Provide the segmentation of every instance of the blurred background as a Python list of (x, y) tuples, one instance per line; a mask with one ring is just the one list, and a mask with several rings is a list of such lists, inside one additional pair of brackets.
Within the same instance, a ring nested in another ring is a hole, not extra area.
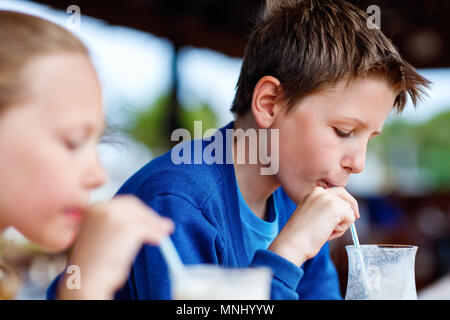
[[(169, 137), (174, 129), (182, 127), (192, 130), (194, 120), (203, 120), (203, 130), (221, 127), (233, 119), (229, 110), (234, 94), (245, 46), (245, 37), (264, 0), (215, 0), (132, 0), (100, 1), (78, 0), (74, 1), (52, 0), (32, 1), (0, 0), (0, 9), (11, 9), (37, 15), (69, 28), (83, 40), (90, 50), (102, 83), (109, 131), (99, 149), (101, 159), (109, 175), (109, 182), (92, 194), (92, 203), (111, 198), (126, 179), (154, 157), (173, 147)], [(379, 7), (381, 31), (391, 37), (403, 56), (433, 83), (426, 99), (415, 109), (409, 104), (401, 116), (391, 115), (381, 135), (369, 143), (365, 172), (351, 178), (348, 190), (358, 199), (362, 218), (356, 224), (361, 243), (411, 244), (419, 246), (416, 258), (416, 286), (421, 299), (441, 298), (450, 299), (450, 59), (449, 51), (450, 41), (450, 1), (400, 1), (350, 0), (364, 11), (373, 4)], [(13, 229), (8, 229), (0, 238), (0, 257), (17, 271), (20, 289), (16, 299), (44, 299), (48, 284), (65, 266), (67, 254), (49, 255), (29, 242)], [(350, 233), (331, 242), (332, 256), (340, 275), (341, 289), (345, 293), (347, 277), (347, 257), (344, 246), (352, 243)]]

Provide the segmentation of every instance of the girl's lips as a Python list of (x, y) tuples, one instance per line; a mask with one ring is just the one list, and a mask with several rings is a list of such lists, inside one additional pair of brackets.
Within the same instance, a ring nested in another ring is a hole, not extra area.
[(79, 221), (83, 218), (84, 214), (84, 210), (79, 208), (70, 208), (66, 210), (65, 211), (65, 212), (67, 215), (75, 220)]

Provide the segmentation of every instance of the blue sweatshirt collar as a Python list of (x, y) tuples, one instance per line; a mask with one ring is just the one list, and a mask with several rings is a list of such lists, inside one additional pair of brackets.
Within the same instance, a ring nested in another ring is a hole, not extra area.
[[(238, 191), (236, 185), (236, 178), (233, 163), (224, 160), (224, 163), (216, 166), (217, 167), (222, 178), (222, 190), (228, 190), (228, 192), (224, 192), (225, 203), (227, 215), (227, 220), (230, 226), (230, 231), (232, 234), (233, 248), (235, 252), (235, 256), (238, 257), (238, 265), (242, 267), (247, 267), (249, 262), (245, 260), (246, 255), (243, 238), (241, 221), (239, 213)], [(225, 142), (223, 145), (223, 154), (225, 157), (232, 156), (232, 139), (226, 139), (226, 129), (234, 129), (234, 121), (232, 121), (223, 128), (219, 129)]]

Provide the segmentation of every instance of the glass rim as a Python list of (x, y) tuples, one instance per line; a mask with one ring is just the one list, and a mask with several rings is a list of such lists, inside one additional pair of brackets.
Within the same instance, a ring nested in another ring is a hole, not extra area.
[(185, 264), (184, 267), (190, 269), (202, 268), (207, 269), (212, 269), (229, 270), (233, 271), (250, 270), (257, 270), (266, 269), (270, 270), (272, 269), (266, 266), (260, 266), (238, 267), (229, 267), (221, 265), (210, 263), (196, 263), (194, 264)]
[[(363, 244), (365, 245), (360, 245), (360, 248), (367, 249), (379, 248), (382, 249), (417, 249), (418, 247), (417, 245), (413, 245), (395, 244)], [(353, 245), (346, 245), (345, 248), (356, 248), (356, 246), (352, 244)]]
[(186, 274), (190, 275), (207, 274), (235, 275), (243, 275), (254, 274), (258, 273), (259, 274), (264, 273), (273, 276), (273, 272), (271, 268), (265, 266), (243, 267), (226, 267), (218, 265), (212, 264), (208, 264), (188, 264), (184, 266), (185, 268)]

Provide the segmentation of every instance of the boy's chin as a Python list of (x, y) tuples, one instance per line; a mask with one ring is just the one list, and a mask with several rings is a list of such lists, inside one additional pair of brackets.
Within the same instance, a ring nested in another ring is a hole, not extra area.
[(296, 187), (291, 189), (291, 188), (283, 186), (282, 185), (283, 189), (289, 197), (297, 206), (303, 202), (312, 190), (306, 190), (306, 188), (300, 188)]
[(310, 183), (306, 183), (293, 186), (283, 186), (283, 188), (286, 193), (289, 197), (297, 206), (303, 203), (309, 195), (315, 188), (319, 186), (316, 182), (308, 182)]

